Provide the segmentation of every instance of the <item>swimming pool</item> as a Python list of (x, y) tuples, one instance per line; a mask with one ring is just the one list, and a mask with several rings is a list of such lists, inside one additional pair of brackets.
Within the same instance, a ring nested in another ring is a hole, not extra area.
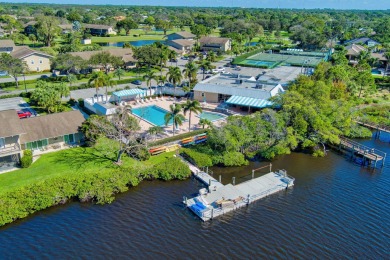
[(202, 112), (202, 113), (198, 115), (199, 118), (204, 119), (208, 119), (210, 121), (215, 121), (223, 119), (227, 117), (228, 116), (223, 115), (223, 114), (211, 112), (205, 111)]
[[(164, 118), (168, 111), (158, 106), (154, 105), (150, 106), (142, 107), (132, 109), (132, 113), (137, 116), (150, 123), (156, 126), (165, 126), (165, 122)], [(172, 120), (171, 120), (168, 125), (172, 125)]]

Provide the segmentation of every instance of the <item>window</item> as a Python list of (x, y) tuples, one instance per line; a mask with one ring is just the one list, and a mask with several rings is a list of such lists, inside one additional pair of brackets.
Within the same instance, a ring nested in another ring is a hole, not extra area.
[(31, 64), (34, 64), (34, 60), (31, 60)]
[(64, 142), (68, 144), (76, 143), (75, 142), (74, 134), (70, 134), (68, 135), (64, 135)]
[(26, 149), (33, 150), (41, 149), (42, 148), (48, 145), (48, 139), (43, 139), (41, 140), (35, 141), (26, 143), (26, 145), (25, 143)]
[(42, 64), (44, 62), (41, 60), (39, 60), (39, 63)]

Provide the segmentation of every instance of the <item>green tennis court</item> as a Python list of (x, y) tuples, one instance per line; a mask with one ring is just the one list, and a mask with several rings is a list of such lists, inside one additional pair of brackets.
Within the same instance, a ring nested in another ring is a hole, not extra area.
[(290, 66), (305, 66), (314, 67), (318, 65), (321, 61), (328, 60), (330, 54), (322, 52), (312, 52), (282, 51), (279, 53), (259, 53), (249, 57), (240, 63), (240, 65), (244, 65), (258, 67), (274, 68), (274, 67), (283, 65)]

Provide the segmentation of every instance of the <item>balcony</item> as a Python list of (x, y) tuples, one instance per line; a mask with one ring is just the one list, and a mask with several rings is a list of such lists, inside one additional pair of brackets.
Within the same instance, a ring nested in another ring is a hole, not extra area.
[(19, 144), (18, 143), (14, 143), (12, 144), (8, 144), (3, 147), (0, 148), (0, 155), (1, 157), (15, 154), (20, 153), (21, 149)]

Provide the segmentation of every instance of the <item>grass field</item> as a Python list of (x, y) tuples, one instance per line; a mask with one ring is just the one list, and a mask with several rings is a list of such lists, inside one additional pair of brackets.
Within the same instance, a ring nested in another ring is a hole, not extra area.
[[(109, 156), (100, 150), (101, 147), (93, 148), (85, 148), (79, 147), (46, 154), (41, 156), (30, 168), (18, 170), (11, 172), (0, 174), (0, 193), (29, 184), (42, 181), (59, 176), (77, 174), (81, 171), (86, 171), (84, 170), (100, 172), (106, 169), (111, 169), (118, 166), (113, 163), (114, 153)], [(140, 162), (126, 156), (122, 157), (123, 167), (135, 165), (140, 167), (151, 166), (164, 161), (173, 156), (174, 152), (170, 152), (151, 157), (148, 161)]]

